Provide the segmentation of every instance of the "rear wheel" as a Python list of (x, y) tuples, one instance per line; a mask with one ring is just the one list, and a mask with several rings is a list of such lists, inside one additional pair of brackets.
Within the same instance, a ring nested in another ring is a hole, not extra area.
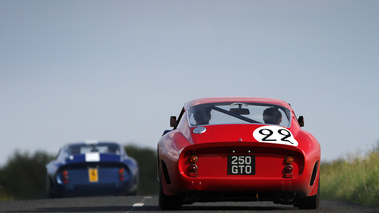
[(159, 196), (159, 207), (163, 210), (177, 210), (181, 208), (182, 204), (182, 200), (180, 196), (168, 196), (164, 194), (163, 190), (162, 181), (163, 181), (161, 177), (160, 179)]
[(47, 182), (46, 186), (47, 184), (47, 189), (48, 197), (50, 198), (54, 198), (59, 197), (54, 193), (53, 186), (53, 185), (49, 177), (47, 178)]
[(317, 193), (316, 195), (307, 197), (300, 199), (296, 205), (297, 206), (301, 209), (317, 209), (319, 207), (320, 193), (320, 181), (318, 184), (318, 188)]

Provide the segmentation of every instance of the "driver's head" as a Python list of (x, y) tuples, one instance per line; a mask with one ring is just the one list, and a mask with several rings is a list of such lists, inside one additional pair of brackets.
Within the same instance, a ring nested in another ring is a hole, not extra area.
[(281, 123), (282, 119), (282, 115), (278, 109), (273, 107), (271, 108), (267, 108), (263, 113), (263, 119), (266, 124), (274, 124), (279, 125)]
[(209, 122), (211, 118), (211, 113), (210, 115), (211, 108), (209, 107), (197, 107), (195, 112), (194, 114), (194, 118), (196, 122), (196, 125), (202, 125), (209, 124)]

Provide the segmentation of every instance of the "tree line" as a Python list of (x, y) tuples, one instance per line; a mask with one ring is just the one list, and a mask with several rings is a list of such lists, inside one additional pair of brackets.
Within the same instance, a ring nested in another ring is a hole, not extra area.
[[(47, 198), (46, 170), (45, 165), (56, 157), (53, 155), (43, 151), (37, 151), (32, 154), (25, 152), (16, 151), (4, 166), (0, 168), (0, 200), (12, 200), (35, 199)], [(133, 145), (128, 145), (124, 147), (127, 154), (135, 159), (138, 163), (140, 171), (139, 194), (142, 195), (152, 195), (158, 193), (158, 183), (156, 177), (157, 177), (156, 173), (157, 169), (156, 151), (149, 148), (143, 148)]]

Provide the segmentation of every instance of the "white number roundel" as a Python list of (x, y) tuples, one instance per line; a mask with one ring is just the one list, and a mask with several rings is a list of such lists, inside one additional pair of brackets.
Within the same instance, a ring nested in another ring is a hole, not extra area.
[(289, 130), (285, 128), (278, 126), (263, 126), (258, 128), (253, 132), (253, 136), (257, 141), (267, 143), (271, 143), (287, 145), (298, 146), (298, 143)]

